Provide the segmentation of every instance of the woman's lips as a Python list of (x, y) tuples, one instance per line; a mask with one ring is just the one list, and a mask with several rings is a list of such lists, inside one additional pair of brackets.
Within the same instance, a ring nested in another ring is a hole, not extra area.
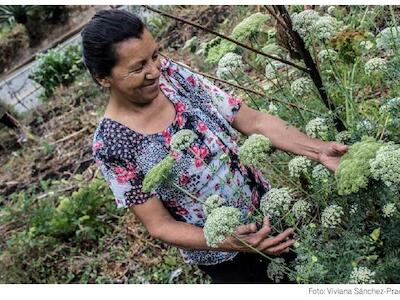
[(158, 79), (156, 80), (152, 83), (144, 86), (146, 88), (153, 88), (157, 86), (158, 84)]

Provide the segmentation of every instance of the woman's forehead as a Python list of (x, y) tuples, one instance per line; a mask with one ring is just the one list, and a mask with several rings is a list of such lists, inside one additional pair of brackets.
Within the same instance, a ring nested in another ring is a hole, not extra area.
[(116, 48), (116, 52), (118, 56), (118, 60), (125, 63), (129, 62), (131, 64), (142, 61), (152, 55), (154, 51), (158, 46), (151, 34), (148, 30), (144, 30), (143, 34), (142, 34), (141, 38), (132, 38), (124, 41), (118, 44)]

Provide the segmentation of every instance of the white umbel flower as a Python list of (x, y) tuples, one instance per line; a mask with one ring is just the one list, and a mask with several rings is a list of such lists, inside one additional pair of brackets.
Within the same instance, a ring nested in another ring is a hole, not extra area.
[(364, 68), (366, 75), (381, 76), (384, 74), (387, 69), (387, 61), (384, 59), (377, 57), (375, 57), (366, 62)]
[(389, 114), (393, 117), (399, 117), (398, 114), (400, 110), (400, 97), (396, 97), (385, 101), (383, 105), (380, 107), (380, 111), (379, 109), (380, 114)]
[(311, 211), (311, 204), (304, 200), (299, 200), (295, 202), (292, 208), (292, 211), (294, 215), (298, 220), (306, 218), (309, 215)]
[(316, 11), (312, 10), (304, 10), (304, 11), (292, 15), (292, 19), (293, 29), (298, 32), (300, 36), (304, 39), (305, 39), (315, 23), (320, 17), (318, 13)]
[(238, 208), (230, 207), (220, 207), (213, 210), (207, 219), (203, 229), (205, 238), (208, 246), (213, 247), (217, 247), (221, 242), (234, 233), (236, 228), (240, 225), (240, 211)]
[(324, 183), (328, 182), (330, 176), (330, 172), (324, 165), (320, 164), (319, 164), (315, 166), (312, 171), (312, 176), (317, 182)]
[(342, 207), (334, 204), (327, 207), (322, 211), (321, 218), (321, 223), (322, 227), (327, 228), (334, 229), (341, 223), (341, 219), (344, 213)]
[(290, 176), (294, 177), (299, 178), (301, 174), (306, 174), (308, 173), (308, 169), (310, 168), (312, 164), (311, 160), (304, 156), (298, 156), (289, 161), (288, 166)]
[(329, 6), (327, 10), (327, 13), (332, 16), (334, 15), (336, 11), (336, 7), (334, 6)]
[(313, 34), (320, 40), (327, 40), (331, 38), (337, 31), (338, 27), (337, 20), (334, 18), (330, 16), (324, 16), (322, 17), (321, 17), (313, 24), (312, 29)]
[(400, 186), (400, 145), (388, 144), (383, 146), (378, 150), (375, 158), (369, 161), (371, 174), (373, 178), (378, 180), (382, 180), (385, 185), (390, 188), (394, 189), (398, 189)]
[(346, 143), (350, 141), (352, 136), (351, 137), (351, 133), (347, 131), (342, 131), (338, 133), (337, 133), (335, 137), (335, 140), (340, 143)]
[(211, 214), (212, 211), (217, 208), (222, 206), (224, 204), (225, 200), (221, 197), (218, 195), (214, 195), (216, 194), (209, 196), (206, 200), (203, 205), (203, 210), (206, 217)]
[(319, 52), (318, 55), (319, 60), (323, 63), (336, 62), (338, 58), (338, 54), (335, 50), (331, 49), (324, 49)]
[(291, 196), (288, 188), (272, 188), (261, 198), (260, 203), (260, 209), (264, 215), (270, 217), (270, 218), (279, 217), (286, 213), (289, 209), (289, 206), (292, 201), (293, 200)]
[(389, 218), (393, 216), (397, 210), (396, 204), (394, 203), (388, 203), (384, 205), (382, 209), (383, 216), (386, 218)]
[(308, 94), (312, 91), (313, 86), (313, 82), (308, 78), (304, 77), (303, 77), (296, 79), (291, 85), (291, 92), (293, 96), (298, 97), (302, 97)]
[(329, 127), (325, 118), (318, 117), (313, 119), (308, 122), (305, 128), (306, 132), (307, 135), (313, 138), (319, 138), (323, 140), (327, 140), (329, 132)]
[(244, 68), (245, 67), (241, 56), (237, 54), (232, 52), (228, 52), (220, 59), (218, 63), (218, 67), (216, 73), (217, 76), (222, 79), (227, 79), (232, 78), (232, 74), (234, 75), (239, 72), (243, 70)]
[(375, 277), (375, 271), (372, 271), (366, 267), (356, 267), (356, 269), (355, 267), (350, 275), (350, 279), (349, 283), (356, 284), (370, 284), (375, 283), (374, 275)]
[(384, 29), (377, 35), (376, 40), (377, 48), (382, 49), (386, 51), (390, 51), (394, 49), (400, 45), (400, 26), (396, 26), (398, 27), (389, 27)]

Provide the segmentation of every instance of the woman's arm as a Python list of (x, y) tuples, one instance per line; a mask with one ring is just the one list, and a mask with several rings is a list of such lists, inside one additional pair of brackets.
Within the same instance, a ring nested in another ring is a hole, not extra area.
[[(252, 250), (245, 246), (232, 236), (228, 238), (221, 243), (218, 248), (212, 248), (207, 245), (202, 228), (182, 222), (176, 221), (165, 208), (159, 199), (153, 197), (142, 204), (131, 206), (130, 210), (138, 217), (147, 229), (151, 236), (167, 243), (181, 248), (203, 250), (231, 251), (252, 252)], [(255, 224), (242, 225), (238, 227), (236, 234), (247, 243), (251, 245), (259, 250), (269, 254), (278, 254), (287, 251), (290, 246), (295, 242), (292, 239), (286, 240), (293, 233), (293, 229), (288, 229), (275, 237), (269, 237), (270, 229), (267, 217), (264, 222), (264, 226), (258, 232)]]
[(274, 146), (279, 149), (308, 157), (323, 164), (330, 169), (334, 171), (337, 167), (340, 161), (340, 156), (344, 154), (347, 150), (347, 146), (333, 142), (325, 142), (318, 139), (311, 138), (286, 122), (278, 117), (263, 113), (250, 108), (243, 103), (233, 123), (234, 127), (245, 135), (257, 134), (261, 134), (269, 138)]

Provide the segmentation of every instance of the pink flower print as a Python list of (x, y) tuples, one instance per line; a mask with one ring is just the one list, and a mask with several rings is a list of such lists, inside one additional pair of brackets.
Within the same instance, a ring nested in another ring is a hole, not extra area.
[(172, 68), (173, 67), (168, 67), (167, 69), (167, 73), (170, 77), (175, 71), (177, 71)]
[(202, 133), (203, 133), (208, 130), (208, 128), (206, 124), (204, 122), (200, 121), (198, 125), (198, 130)]
[(197, 85), (196, 84), (196, 82), (193, 76), (189, 76), (187, 79), (188, 82), (193, 86)]
[(186, 105), (185, 104), (181, 102), (177, 102), (175, 108), (177, 113), (181, 113), (185, 111), (186, 107)]
[(184, 174), (180, 176), (178, 180), (179, 182), (179, 184), (184, 185), (188, 184), (190, 181), (190, 177)]
[(102, 148), (103, 144), (101, 141), (97, 141), (93, 146), (93, 150), (96, 151)]
[(184, 119), (182, 115), (180, 114), (179, 114), (176, 119), (177, 123), (180, 128), (182, 128), (184, 124)]
[(189, 211), (183, 207), (177, 207), (177, 213), (183, 216), (185, 216), (189, 214)]
[(118, 167), (120, 166), (116, 167), (115, 166), (114, 170), (116, 174), (120, 174), (121, 175), (125, 173), (125, 169), (122, 167)]
[(168, 93), (174, 92), (173, 91), (173, 90), (167, 87), (166, 86), (164, 83), (160, 83), (160, 85), (159, 85), (162, 90)]
[(164, 137), (166, 144), (168, 144), (169, 145), (171, 141), (171, 136), (168, 130), (169, 129), (165, 129), (162, 133), (163, 138)]
[(236, 98), (231, 96), (229, 96), (228, 101), (228, 102), (230, 106), (234, 106), (238, 104), (239, 103), (241, 102)]
[(195, 156), (195, 164), (196, 168), (199, 168), (202, 164), (204, 160), (204, 159), (208, 154), (209, 152), (207, 147), (203, 146), (200, 148), (197, 146), (195, 145), (191, 147), (191, 148)]

